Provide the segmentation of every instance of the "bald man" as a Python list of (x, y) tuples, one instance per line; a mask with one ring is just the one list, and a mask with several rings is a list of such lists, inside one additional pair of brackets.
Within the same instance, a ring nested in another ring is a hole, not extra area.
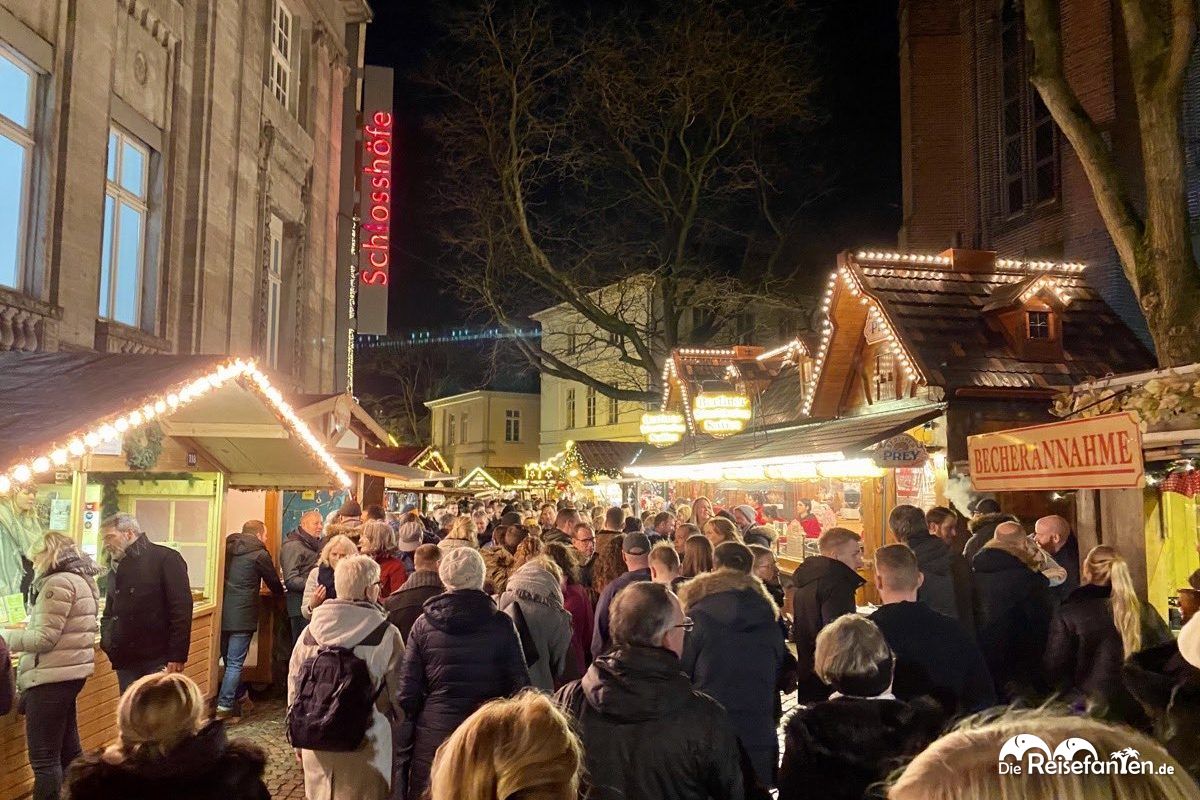
[(1061, 603), (1080, 583), (1080, 556), (1077, 538), (1071, 530), (1068, 521), (1059, 515), (1049, 515), (1036, 520), (1034, 537), (1039, 545), (1066, 571), (1067, 577), (1063, 583), (1053, 588), (1053, 592)]

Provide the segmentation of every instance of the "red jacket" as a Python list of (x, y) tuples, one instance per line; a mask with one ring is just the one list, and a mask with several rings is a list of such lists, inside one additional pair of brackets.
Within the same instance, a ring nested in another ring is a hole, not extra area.
[(590, 597), (585, 586), (572, 584), (563, 587), (564, 608), (571, 614), (572, 628), (572, 636), (569, 648), (568, 663), (563, 675), (558, 682), (560, 686), (582, 677), (590, 661), (589, 652), (594, 624), (594, 611)]
[(374, 558), (380, 567), (381, 599), (389, 596), (407, 580), (407, 572), (401, 559), (394, 555), (375, 555)]

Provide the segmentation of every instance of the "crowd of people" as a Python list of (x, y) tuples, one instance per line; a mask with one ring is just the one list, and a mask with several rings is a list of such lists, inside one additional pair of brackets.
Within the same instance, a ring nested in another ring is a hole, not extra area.
[[(830, 798), (1049, 797), (1166, 800), (1196, 797), (1200, 765), (1200, 623), (1189, 621), (1175, 638), (1153, 608), (1138, 600), (1126, 561), (1106, 544), (1083, 555), (1065, 519), (1045, 516), (1029, 532), (986, 499), (965, 526), (951, 509), (896, 506), (888, 520), (890, 542), (871, 553), (877, 606), (859, 607), (864, 557), (861, 535), (823, 520), (806, 500), (796, 528), (815, 548), (786, 579), (775, 557), (775, 531), (750, 504), (723, 509), (704, 497), (638, 515), (629, 507), (576, 508), (570, 503), (463, 503), (393, 515), (349, 501), (329, 520), (310, 510), (284, 538), (277, 568), (266, 546), (266, 525), (253, 519), (227, 538), (221, 627), (223, 675), (215, 698), (206, 699), (185, 672), (191, 639), (191, 597), (182, 556), (150, 541), (128, 513), (104, 520), (99, 565), (78, 551), (69, 538), (49, 533), (35, 555), (30, 622), (0, 639), (0, 667), (13, 651), (37, 798), (265, 798), (266, 753), (225, 733), (250, 707), (241, 672), (259, 618), (262, 587), (283, 598), (292, 646), (288, 662), (286, 727), (310, 800), (385, 800), (539, 798), (724, 800)], [(1174, 771), (1130, 777), (1084, 775), (1006, 783), (996, 764), (1006, 741), (1017, 735), (1035, 736), (1051, 749), (1084, 738), (1105, 754), (1129, 748)], [(76, 698), (93, 670), (96, 632), (120, 682), (117, 743), (83, 755), (76, 725)], [(10, 677), (0, 668), (0, 713), (11, 700)], [(784, 721), (782, 699), (794, 691), (798, 708)], [(107, 600), (99, 615), (101, 575)]]

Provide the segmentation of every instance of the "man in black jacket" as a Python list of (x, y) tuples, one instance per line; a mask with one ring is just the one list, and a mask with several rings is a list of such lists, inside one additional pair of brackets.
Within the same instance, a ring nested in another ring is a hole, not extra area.
[(961, 552), (961, 545), (956, 547), (958, 516), (946, 507), (936, 506), (925, 512), (927, 527), (929, 535), (946, 543), (950, 556), (950, 569), (954, 585), (957, 610), (956, 618), (964, 629), (973, 636), (975, 631), (974, 607), (975, 603), (973, 581), (970, 564)]
[(1071, 530), (1068, 521), (1059, 515), (1049, 515), (1036, 520), (1034, 537), (1036, 541), (1067, 573), (1066, 581), (1052, 588), (1052, 593), (1061, 604), (1080, 584), (1080, 556), (1077, 538)]
[(260, 586), (264, 581), (274, 596), (283, 597), (284, 589), (270, 554), (265, 546), (266, 528), (262, 521), (253, 520), (245, 522), (240, 533), (229, 534), (226, 541), (225, 577), (221, 621), (222, 651), (225, 667), (216, 705), (216, 719), (227, 719), (234, 716), (242, 670), (254, 634), (258, 627)]
[(889, 527), (898, 541), (908, 546), (916, 555), (917, 561), (924, 580), (918, 592), (918, 601), (927, 604), (932, 610), (958, 620), (958, 596), (960, 592), (969, 595), (969, 589), (956, 587), (949, 547), (940, 539), (930, 535), (924, 512), (914, 506), (901, 504), (895, 507), (889, 517)]
[(384, 599), (384, 606), (390, 622), (397, 627), (403, 638), (407, 642), (413, 625), (422, 612), (425, 601), (444, 592), (445, 588), (438, 573), (442, 551), (437, 545), (423, 544), (415, 550), (413, 561), (415, 569), (401, 586), (388, 597)]
[(612, 649), (596, 659), (583, 678), (565, 685), (556, 695), (556, 702), (577, 722), (585, 758), (585, 783), (579, 796), (588, 800), (623, 800), (627, 798), (656, 798), (660, 800), (744, 800), (745, 791), (738, 743), (727, 712), (713, 699), (693, 689), (680, 667), (686, 629), (691, 626), (675, 596), (662, 584), (640, 582), (631, 584), (614, 599), (611, 612)]
[(176, 550), (151, 542), (132, 514), (118, 513), (104, 520), (100, 527), (105, 561), (110, 570), (106, 580), (106, 601), (101, 623), (101, 646), (116, 671), (121, 692), (140, 677), (160, 671), (183, 672), (189, 652), (193, 604), (186, 562)]
[(279, 559), (286, 591), (286, 603), (294, 647), (307, 624), (301, 610), (303, 595), (309, 573), (316, 567), (322, 544), (323, 518), (317, 509), (310, 509), (302, 514), (297, 528), (288, 534), (280, 548)]
[(827, 699), (831, 690), (812, 672), (817, 633), (836, 618), (856, 611), (855, 592), (866, 582), (857, 572), (863, 565), (861, 536), (847, 529), (834, 527), (823, 533), (818, 542), (820, 555), (806, 558), (792, 575), (794, 589), (793, 610), (794, 621), (792, 638), (796, 646), (799, 683), (798, 698), (801, 702)]
[(950, 717), (977, 712), (995, 705), (996, 698), (989, 670), (973, 635), (958, 622), (916, 601), (923, 580), (915, 554), (906, 545), (892, 544), (877, 549), (875, 553), (875, 580), (883, 605), (871, 614), (871, 620), (880, 629), (896, 657), (893, 692), (898, 700), (912, 700), (927, 694), (939, 701)]

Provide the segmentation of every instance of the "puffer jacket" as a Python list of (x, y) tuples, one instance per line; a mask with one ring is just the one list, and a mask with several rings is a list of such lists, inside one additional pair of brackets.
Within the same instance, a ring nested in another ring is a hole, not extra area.
[(963, 549), (963, 554), (968, 562), (972, 562), (976, 554), (993, 538), (995, 529), (1000, 524), (1008, 521), (1019, 522), (1018, 518), (1010, 514), (1002, 513), (991, 513), (977, 516), (968, 521), (968, 529), (971, 534)]
[(805, 559), (792, 575), (794, 589), (792, 638), (795, 644), (800, 684), (798, 697), (801, 701), (826, 699), (831, 690), (818, 679), (813, 671), (816, 637), (823, 627), (842, 615), (857, 612), (855, 593), (866, 581), (846, 564), (825, 556), (813, 556)]
[(785, 729), (785, 750), (779, 775), (779, 800), (806, 800), (811, 797), (826, 800), (860, 800), (886, 797), (886, 791), (872, 786), (882, 781), (907, 758), (922, 750), (938, 736), (945, 717), (937, 703), (928, 698), (905, 702), (889, 699), (840, 697), (801, 708), (790, 717)]
[[(1057, 610), (1051, 623), (1044, 659), (1046, 674), (1052, 688), (1064, 692), (1069, 701), (1086, 701), (1098, 714), (1109, 720), (1142, 727), (1149, 721), (1122, 679), (1122, 666), (1125, 660), (1123, 643), (1114, 622), (1111, 601), (1111, 586), (1086, 584), (1074, 590)], [(1152, 606), (1143, 603), (1141, 610), (1141, 649), (1151, 648), (1171, 641), (1171, 636), (1167, 626)]]
[(687, 634), (681, 660), (684, 671), (691, 677), (693, 687), (717, 700), (729, 714), (737, 734), (749, 756), (759, 782), (765, 786), (773, 786), (778, 755), (778, 741), (775, 712), (778, 696), (778, 681), (787, 653), (782, 630), (778, 624), (778, 608), (759, 579), (730, 568), (721, 568), (692, 579), (681, 587), (680, 600), (685, 612), (694, 620), (694, 629)]
[(597, 659), (582, 679), (565, 685), (556, 695), (556, 702), (577, 721), (585, 758), (584, 782), (579, 796), (584, 800), (631, 800), (638, 797), (659, 800), (743, 800), (745, 793), (739, 747), (729, 715), (716, 701), (693, 688), (674, 653), (662, 648), (634, 646), (614, 648)]
[(529, 563), (520, 568), (509, 577), (505, 591), (498, 599), (498, 608), (512, 618), (519, 634), (521, 630), (518, 620), (518, 613), (523, 619), (536, 653), (525, 652), (532, 686), (549, 693), (554, 691), (556, 679), (562, 675), (566, 667), (572, 632), (570, 614), (565, 609), (561, 587), (551, 574), (539, 564)]
[(466, 718), (487, 701), (509, 696), (530, 685), (529, 675), (521, 645), (511, 619), (497, 608), (489, 596), (478, 590), (458, 590), (443, 593), (425, 602), (423, 614), (413, 625), (407, 645), (401, 673), (399, 704), (412, 724), (412, 753), (409, 769), (407, 798), (417, 800), (426, 789), (433, 758), (438, 747)]
[(923, 583), (918, 591), (918, 601), (926, 604), (933, 610), (957, 620), (960, 616), (951, 551), (944, 541), (924, 531), (920, 531), (908, 538), (905, 543), (916, 555), (919, 569), (924, 577)]
[(39, 685), (87, 678), (93, 674), (95, 663), (95, 639), (98, 629), (99, 593), (94, 577), (100, 570), (88, 557), (72, 554), (71, 558), (59, 563), (46, 576), (35, 579), (32, 589), (35, 598), (25, 630), (7, 630), (4, 635), (12, 652), (21, 654), (17, 670), (17, 688), (22, 691)]
[(252, 632), (258, 629), (260, 602), (260, 586), (264, 581), (274, 595), (282, 595), (284, 589), (271, 557), (264, 544), (253, 534), (238, 532), (229, 535), (226, 540), (226, 560), (221, 622), (222, 632)]
[(1040, 694), (1046, 689), (1042, 661), (1053, 611), (1053, 602), (1047, 578), (1010, 553), (1000, 548), (984, 547), (972, 561), (978, 600), (978, 639), (1001, 701)]
[(227, 741), (222, 722), (211, 722), (194, 735), (182, 741), (160, 759), (135, 757), (115, 761), (99, 750), (83, 755), (71, 765), (66, 778), (63, 796), (69, 800), (108, 800), (115, 797), (124, 800), (160, 800), (168, 797), (174, 800), (271, 800), (263, 778), (268, 756), (261, 748), (245, 740)]
[(288, 534), (279, 551), (279, 562), (286, 591), (286, 601), (289, 616), (296, 617), (301, 616), (302, 597), (308, 575), (318, 562), (322, 542), (320, 538), (309, 535), (298, 527)]

